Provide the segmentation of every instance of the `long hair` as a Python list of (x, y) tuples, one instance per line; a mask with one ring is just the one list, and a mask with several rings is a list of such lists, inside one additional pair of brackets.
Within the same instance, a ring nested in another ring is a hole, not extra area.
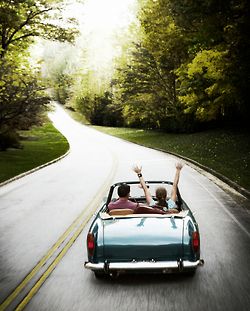
[(160, 187), (156, 189), (156, 197), (158, 201), (157, 204), (158, 205), (162, 207), (165, 207), (166, 205), (167, 191), (164, 187)]

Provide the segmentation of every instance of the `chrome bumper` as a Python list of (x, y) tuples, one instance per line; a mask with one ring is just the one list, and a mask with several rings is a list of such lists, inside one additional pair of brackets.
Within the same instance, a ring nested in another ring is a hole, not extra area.
[(86, 269), (90, 269), (94, 271), (104, 271), (108, 273), (109, 271), (116, 270), (128, 270), (126, 271), (133, 270), (160, 270), (158, 269), (167, 270), (175, 269), (177, 270), (190, 269), (195, 268), (204, 264), (204, 260), (201, 259), (194, 262), (188, 261), (158, 261), (160, 262), (154, 261), (145, 261), (139, 262), (135, 261), (129, 262), (113, 262), (97, 263), (85, 262), (84, 266)]

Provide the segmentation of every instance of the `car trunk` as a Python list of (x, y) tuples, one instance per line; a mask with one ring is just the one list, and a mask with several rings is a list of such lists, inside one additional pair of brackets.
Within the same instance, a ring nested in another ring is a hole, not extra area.
[(104, 257), (111, 262), (119, 262), (136, 260), (137, 261), (147, 260), (164, 261), (171, 261), (179, 259), (182, 253), (182, 242), (183, 220), (178, 218), (143, 217), (139, 218), (118, 218), (104, 221)]

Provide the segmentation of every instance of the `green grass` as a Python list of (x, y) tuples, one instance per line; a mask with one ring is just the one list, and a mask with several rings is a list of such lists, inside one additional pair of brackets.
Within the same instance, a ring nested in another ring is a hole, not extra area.
[(191, 159), (212, 169), (230, 179), (234, 182), (248, 190), (250, 190), (250, 145), (249, 134), (243, 131), (223, 130), (212, 130), (190, 134), (170, 134), (157, 131), (125, 128), (95, 127), (97, 129), (108, 134), (119, 137), (126, 140), (143, 145), (148, 147), (161, 149), (167, 152), (172, 152)]
[(69, 148), (68, 142), (62, 134), (56, 130), (50, 122), (46, 122), (43, 126), (39, 127), (35, 127), (29, 131), (22, 131), (21, 134), (23, 138), (21, 141), (23, 148), (21, 149), (9, 149), (5, 151), (0, 152), (0, 182), (2, 182), (17, 175), (41, 165), (50, 161), (66, 153)]

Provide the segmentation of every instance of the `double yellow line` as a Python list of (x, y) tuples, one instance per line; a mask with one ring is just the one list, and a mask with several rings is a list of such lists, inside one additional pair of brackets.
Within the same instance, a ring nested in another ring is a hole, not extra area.
[(104, 184), (100, 188), (96, 195), (92, 201), (85, 210), (81, 213), (47, 253), (32, 270), (25, 278), (16, 288), (4, 301), (0, 306), (0, 311), (4, 311), (18, 296), (23, 289), (29, 284), (38, 273), (41, 269), (46, 263), (56, 252), (62, 244), (69, 237), (72, 232), (74, 232), (69, 240), (39, 279), (31, 289), (25, 297), (18, 305), (15, 310), (19, 311), (24, 309), (25, 307), (37, 292), (70, 248), (76, 240), (81, 233), (96, 209), (100, 203), (104, 195), (106, 194), (111, 181), (113, 178), (117, 165), (117, 161), (115, 158), (114, 164), (110, 173)]

